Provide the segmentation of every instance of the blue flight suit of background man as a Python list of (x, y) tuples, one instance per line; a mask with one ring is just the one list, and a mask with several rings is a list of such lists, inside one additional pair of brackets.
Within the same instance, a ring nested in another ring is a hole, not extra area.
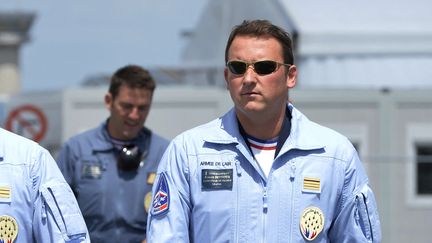
[(110, 113), (109, 117), (103, 122), (99, 126), (72, 137), (62, 147), (57, 162), (67, 181), (71, 186), (75, 194), (87, 225), (93, 243), (118, 242), (143, 242), (146, 238), (147, 213), (151, 200), (151, 188), (156, 176), (157, 167), (161, 157), (169, 142), (144, 126), (147, 117), (149, 113), (156, 84), (149, 71), (137, 65), (127, 65), (120, 68), (112, 75), (108, 91), (105, 96), (105, 104)]
[(63, 177), (56, 163), (49, 152), (34, 142), (0, 128), (0, 242), (10, 243), (14, 242), (21, 243), (27, 243), (36, 242), (40, 243), (53, 242), (90, 242), (85, 223), (77, 202), (71, 189)]
[[(98, 127), (72, 138), (67, 142), (59, 155), (58, 162), (66, 179), (76, 194), (78, 202), (85, 218), (93, 241), (98, 242), (99, 237), (104, 239), (111, 238), (115, 242), (141, 242), (145, 236), (145, 229), (148, 206), (151, 200), (151, 190), (156, 174), (158, 163), (168, 143), (165, 139), (144, 128), (135, 141), (141, 141), (138, 145), (142, 151), (148, 151), (143, 164), (136, 172), (122, 171), (117, 168), (117, 159), (104, 122)], [(151, 136), (149, 144), (141, 142), (146, 140), (140, 138), (144, 136)], [(116, 228), (122, 228), (121, 234)]]

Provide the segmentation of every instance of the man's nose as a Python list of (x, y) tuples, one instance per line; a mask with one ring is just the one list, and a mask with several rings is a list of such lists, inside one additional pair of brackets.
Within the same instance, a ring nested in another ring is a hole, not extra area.
[(140, 116), (140, 112), (138, 108), (136, 107), (132, 109), (128, 116), (129, 116), (130, 119), (139, 119)]
[(253, 65), (248, 65), (245, 74), (244, 72), (243, 82), (246, 86), (246, 84), (251, 84), (256, 82), (256, 78), (257, 74), (255, 71), (253, 67)]

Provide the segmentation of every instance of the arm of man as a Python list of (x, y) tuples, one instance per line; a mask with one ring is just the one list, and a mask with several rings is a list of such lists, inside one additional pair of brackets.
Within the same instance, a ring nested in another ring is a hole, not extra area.
[(73, 151), (70, 144), (68, 142), (63, 145), (63, 146), (60, 151), (57, 158), (57, 164), (64, 178), (68, 184), (72, 187), (74, 186), (74, 182), (75, 160), (73, 155)]
[(152, 189), (153, 197), (151, 208), (148, 216), (147, 231), (147, 238), (148, 242), (190, 242), (189, 230), (189, 226), (191, 210), (191, 206), (188, 175), (187, 156), (183, 148), (175, 143), (171, 143), (168, 147), (164, 155), (161, 160), (158, 170), (156, 181)]
[(380, 224), (377, 207), (374, 195), (368, 183), (368, 179), (365, 171), (357, 154), (353, 148), (352, 159), (347, 164), (345, 172), (344, 186), (339, 204), (339, 212), (329, 233), (330, 238), (332, 242), (348, 243), (349, 242), (360, 242), (377, 243), (381, 242), (381, 233)]
[(33, 235), (36, 242), (90, 242), (87, 228), (77, 202), (71, 189), (67, 183), (54, 160), (48, 152), (44, 149), (35, 157), (35, 161), (31, 170), (33, 181), (34, 197), (35, 195), (34, 206), (35, 209), (33, 219)]

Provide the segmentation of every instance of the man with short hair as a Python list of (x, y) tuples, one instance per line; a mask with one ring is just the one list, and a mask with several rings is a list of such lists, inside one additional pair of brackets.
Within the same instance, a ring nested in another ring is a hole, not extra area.
[(227, 43), (225, 55), (226, 67), (223, 74), (235, 107), (218, 119), (180, 134), (169, 144), (158, 169), (157, 180), (153, 188), (153, 202), (148, 222), (148, 241), (153, 242), (248, 242), (333, 242), (344, 243), (381, 241), (380, 223), (373, 193), (368, 183), (368, 178), (355, 149), (347, 138), (332, 130), (321, 126), (309, 120), (289, 102), (288, 91), (296, 85), (297, 68), (294, 62), (292, 42), (288, 34), (282, 29), (265, 20), (245, 21), (233, 29)]
[(116, 71), (111, 79), (109, 90), (105, 97), (105, 104), (110, 113), (109, 118), (97, 127), (71, 138), (63, 147), (59, 153), (58, 164), (66, 179), (73, 189), (89, 229), (92, 242), (142, 242), (146, 237), (147, 210), (151, 200), (151, 187), (154, 181), (159, 160), (169, 142), (143, 126), (150, 111), (153, 94), (156, 84), (149, 72), (140, 66), (134, 65), (128, 65)]

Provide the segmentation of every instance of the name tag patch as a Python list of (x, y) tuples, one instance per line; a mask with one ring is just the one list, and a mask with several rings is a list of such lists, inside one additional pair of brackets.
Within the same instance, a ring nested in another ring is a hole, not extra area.
[(83, 164), (81, 174), (81, 178), (86, 179), (100, 179), (102, 176), (102, 169), (100, 165), (96, 164)]
[(202, 169), (201, 172), (202, 190), (232, 190), (233, 184), (233, 169)]

